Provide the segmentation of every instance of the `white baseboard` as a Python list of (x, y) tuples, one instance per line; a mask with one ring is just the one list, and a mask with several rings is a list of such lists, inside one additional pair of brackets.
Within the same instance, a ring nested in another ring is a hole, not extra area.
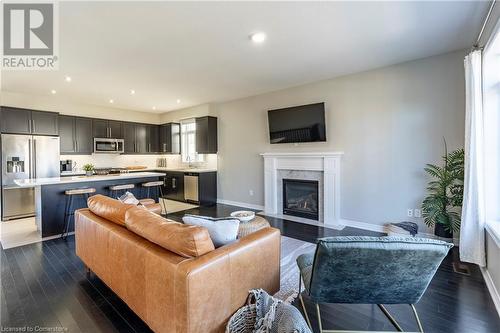
[(348, 227), (352, 227), (360, 229), (372, 231), (377, 232), (385, 232), (385, 230), (384, 225), (378, 225), (364, 222), (345, 219), (341, 219), (340, 222), (344, 225)]
[(260, 211), (264, 210), (264, 206), (246, 203), (233, 201), (221, 199), (217, 199), (217, 203), (229, 205), (242, 207)]
[(490, 294), (493, 300), (497, 313), (500, 318), (500, 295), (489, 272), (486, 268), (482, 267), (480, 267), (482, 274)]

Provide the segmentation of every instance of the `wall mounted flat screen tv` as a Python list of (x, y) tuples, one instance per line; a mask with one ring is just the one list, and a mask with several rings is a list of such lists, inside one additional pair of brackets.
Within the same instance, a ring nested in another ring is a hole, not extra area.
[(271, 144), (287, 143), (316, 142), (326, 141), (325, 116), (325, 110), (324, 103), (317, 103), (306, 105), (273, 110), (268, 110), (268, 119), (270, 135), (270, 140)]

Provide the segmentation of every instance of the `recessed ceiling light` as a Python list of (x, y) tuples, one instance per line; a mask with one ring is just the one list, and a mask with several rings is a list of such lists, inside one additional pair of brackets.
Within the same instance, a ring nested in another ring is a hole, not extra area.
[(156, 110), (156, 106), (154, 106), (153, 105), (152, 110)]
[(71, 82), (72, 80), (73, 79), (69, 76), (65, 76), (65, 81), (67, 82)]
[(115, 102), (113, 101), (115, 100), (111, 99), (110, 98), (109, 103), (113, 104)]
[(51, 94), (55, 94), (58, 92), (56, 90), (52, 89), (51, 92)]
[(177, 104), (180, 104), (181, 102), (180, 98), (179, 100), (178, 98), (176, 101)]
[(265, 41), (267, 36), (266, 35), (265, 33), (261, 32), (257, 32), (250, 35), (250, 39), (255, 43), (261, 43)]
[(135, 90), (131, 89), (133, 90), (130, 90), (130, 94), (133, 95), (135, 94)]

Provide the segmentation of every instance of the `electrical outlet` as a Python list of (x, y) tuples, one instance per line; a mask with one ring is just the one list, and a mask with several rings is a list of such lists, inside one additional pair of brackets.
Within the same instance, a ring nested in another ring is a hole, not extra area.
[(407, 217), (413, 217), (413, 209), (408, 209), (407, 212)]
[(249, 190), (249, 195), (252, 196), (254, 195), (254, 191), (253, 190)]
[(421, 218), (422, 217), (421, 212), (421, 210), (419, 209), (414, 209), (414, 217), (419, 218)]

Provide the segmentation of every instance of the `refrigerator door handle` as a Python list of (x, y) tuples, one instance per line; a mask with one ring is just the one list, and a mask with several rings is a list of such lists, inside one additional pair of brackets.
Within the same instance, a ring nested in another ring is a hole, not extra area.
[(33, 156), (32, 160), (33, 170), (33, 178), (37, 178), (37, 164), (36, 157), (37, 159), (36, 144), (36, 139), (33, 139)]
[(28, 139), (28, 151), (30, 164), (29, 165), (29, 171), (28, 169), (29, 174), (29, 178), (33, 178), (33, 169), (32, 146), (32, 140), (30, 139)]

